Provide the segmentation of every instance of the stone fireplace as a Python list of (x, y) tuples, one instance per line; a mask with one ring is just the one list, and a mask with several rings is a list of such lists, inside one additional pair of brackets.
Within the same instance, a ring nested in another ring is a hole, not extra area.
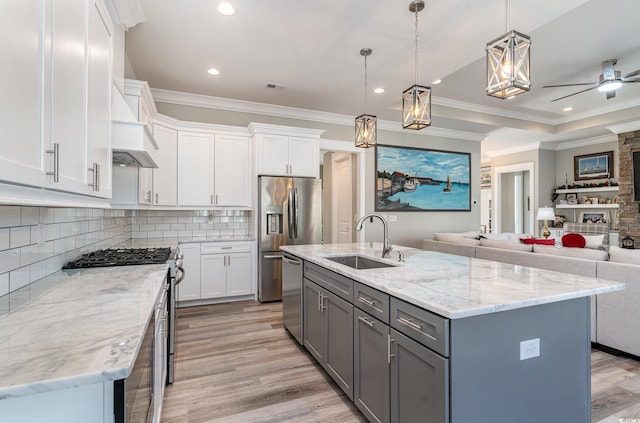
[(640, 131), (621, 133), (618, 136), (619, 160), (619, 173), (618, 177), (619, 187), (619, 228), (620, 240), (628, 234), (635, 239), (635, 244), (636, 248), (640, 248), (640, 202), (634, 202), (633, 160), (633, 151), (640, 151)]

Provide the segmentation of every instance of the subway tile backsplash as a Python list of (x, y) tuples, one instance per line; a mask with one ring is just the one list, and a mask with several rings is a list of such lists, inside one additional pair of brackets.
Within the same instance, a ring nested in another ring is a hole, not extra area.
[(96, 250), (111, 247), (131, 238), (191, 237), (196, 238), (214, 237), (224, 239), (248, 237), (251, 212), (244, 210), (200, 210), (190, 211), (168, 210), (123, 210), (10, 206), (0, 206), (0, 296), (4, 295), (60, 270), (64, 264), (82, 254)]
[(131, 223), (131, 237), (137, 239), (169, 237), (192, 237), (199, 238), (212, 237), (224, 239), (231, 239), (249, 236), (249, 225), (251, 218), (251, 212), (246, 210), (194, 210), (188, 211), (168, 210), (141, 210), (132, 212)]

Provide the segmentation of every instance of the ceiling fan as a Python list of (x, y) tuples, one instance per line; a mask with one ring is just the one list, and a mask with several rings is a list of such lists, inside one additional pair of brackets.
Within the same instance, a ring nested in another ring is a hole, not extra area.
[(640, 78), (632, 78), (640, 75), (640, 70), (637, 70), (624, 75), (614, 69), (614, 65), (617, 63), (617, 59), (610, 59), (602, 62), (602, 73), (599, 78), (599, 82), (575, 83), (570, 84), (548, 85), (542, 87), (545, 88), (549, 88), (575, 86), (583, 86), (588, 85), (592, 87), (565, 96), (554, 99), (553, 102), (585, 92), (592, 90), (597, 88), (599, 92), (605, 92), (607, 100), (613, 98), (617, 89), (621, 87), (623, 83), (631, 83), (640, 82)]

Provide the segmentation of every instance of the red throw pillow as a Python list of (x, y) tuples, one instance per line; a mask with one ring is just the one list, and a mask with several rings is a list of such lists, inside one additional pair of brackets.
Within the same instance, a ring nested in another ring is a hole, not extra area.
[(528, 245), (533, 244), (535, 239), (533, 238), (520, 238), (521, 243), (527, 244)]
[(564, 247), (584, 248), (586, 244), (586, 240), (581, 234), (575, 233), (567, 233), (562, 238), (562, 243)]
[(555, 240), (553, 239), (534, 239), (533, 243), (535, 244), (544, 245), (555, 245)]

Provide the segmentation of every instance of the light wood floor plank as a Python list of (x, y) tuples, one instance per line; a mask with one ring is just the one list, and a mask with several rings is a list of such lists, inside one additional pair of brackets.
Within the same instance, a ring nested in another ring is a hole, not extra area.
[[(166, 389), (161, 423), (222, 423), (345, 422), (367, 422), (364, 417), (305, 350), (295, 343), (282, 326), (282, 303), (263, 303), (249, 301), (243, 302), (184, 308), (178, 310), (175, 383)], [(632, 359), (614, 356), (595, 349), (592, 353), (592, 423), (619, 423), (625, 419), (640, 421), (640, 362)]]

